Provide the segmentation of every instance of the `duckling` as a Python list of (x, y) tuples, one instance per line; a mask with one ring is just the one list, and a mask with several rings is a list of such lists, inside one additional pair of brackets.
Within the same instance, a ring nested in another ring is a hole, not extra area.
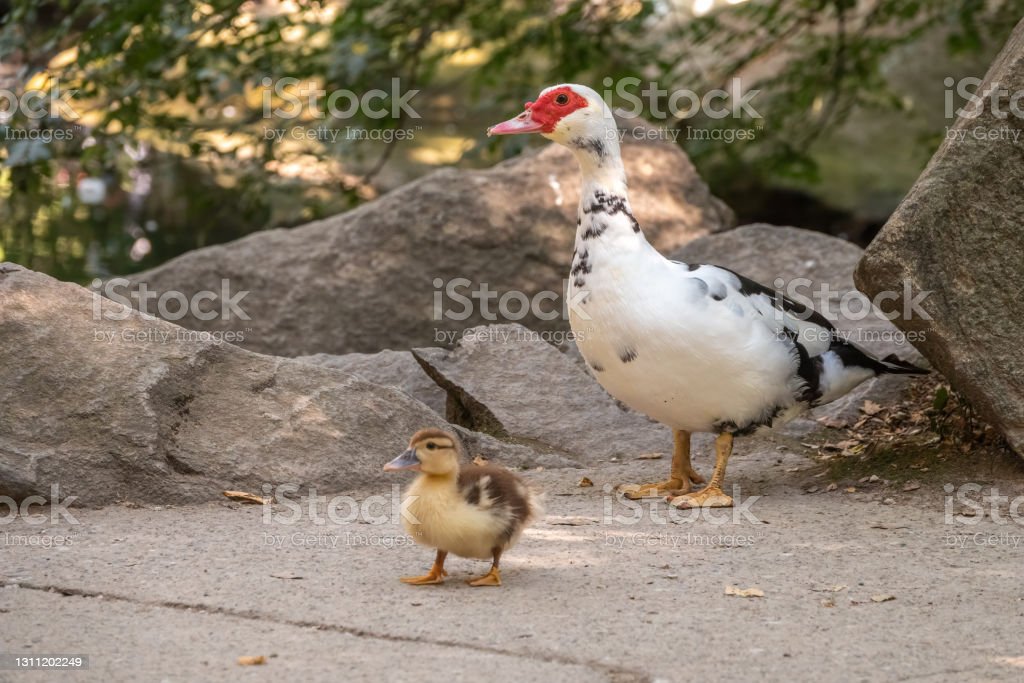
[(423, 429), (414, 434), (406, 451), (384, 466), (385, 471), (413, 470), (420, 473), (403, 494), (403, 509), (409, 513), (403, 515), (403, 526), (416, 542), (437, 549), (434, 565), (426, 575), (400, 578), (402, 582), (414, 585), (441, 584), (447, 575), (443, 565), (449, 552), (466, 558), (493, 559), (488, 574), (468, 580), (470, 586), (501, 586), (499, 563), (502, 553), (516, 543), (527, 525), (539, 515), (539, 508), (534, 496), (523, 482), (509, 470), (491, 465), (462, 465), (465, 460), (461, 443), (455, 435), (439, 429)]

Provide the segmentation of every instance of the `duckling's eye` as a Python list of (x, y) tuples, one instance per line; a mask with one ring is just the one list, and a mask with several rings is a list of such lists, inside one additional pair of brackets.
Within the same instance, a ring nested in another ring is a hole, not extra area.
[(565, 105), (569, 103), (569, 98), (567, 94), (563, 93), (557, 95), (555, 99), (555, 103), (559, 105)]
[(428, 442), (425, 447), (429, 450), (433, 450), (437, 448), (436, 444), (432, 442)]

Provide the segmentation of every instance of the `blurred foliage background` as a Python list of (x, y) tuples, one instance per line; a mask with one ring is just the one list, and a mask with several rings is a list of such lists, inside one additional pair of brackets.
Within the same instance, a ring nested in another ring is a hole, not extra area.
[[(152, 267), (190, 249), (231, 240), (260, 229), (291, 226), (344, 210), (442, 165), (483, 166), (520, 152), (524, 138), (485, 139), (485, 126), (512, 116), (545, 85), (567, 81), (583, 82), (606, 94), (612, 106), (631, 105), (651, 83), (659, 89), (639, 112), (658, 128), (675, 132), (703, 175), (744, 221), (760, 220), (824, 230), (865, 244), (921, 171), (945, 131), (949, 80), (981, 75), (1024, 12), (1024, 0), (389, 0), (204, 0), (0, 0), (0, 257), (75, 282)], [(729, 89), (733, 79), (759, 94), (750, 102), (761, 117), (660, 116), (672, 91)], [(357, 98), (378, 90), (386, 93), (366, 107), (349, 106)], [(335, 95), (335, 116), (328, 110), (320, 93)], [(30, 96), (39, 91), (53, 96), (52, 102)]]

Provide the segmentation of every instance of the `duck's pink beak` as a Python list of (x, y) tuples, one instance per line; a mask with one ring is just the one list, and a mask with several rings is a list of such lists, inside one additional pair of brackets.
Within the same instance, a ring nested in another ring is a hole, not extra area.
[(514, 118), (487, 128), (487, 136), (498, 135), (506, 135), (530, 133), (543, 131), (543, 124), (533, 119), (531, 112), (528, 110)]

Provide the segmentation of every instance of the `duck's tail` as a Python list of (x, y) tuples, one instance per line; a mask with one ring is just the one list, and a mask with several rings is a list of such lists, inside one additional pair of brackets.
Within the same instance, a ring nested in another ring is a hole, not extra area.
[(923, 375), (930, 374), (930, 370), (919, 367), (907, 361), (901, 359), (894, 354), (890, 354), (879, 361), (880, 367), (879, 374), (900, 374)]

